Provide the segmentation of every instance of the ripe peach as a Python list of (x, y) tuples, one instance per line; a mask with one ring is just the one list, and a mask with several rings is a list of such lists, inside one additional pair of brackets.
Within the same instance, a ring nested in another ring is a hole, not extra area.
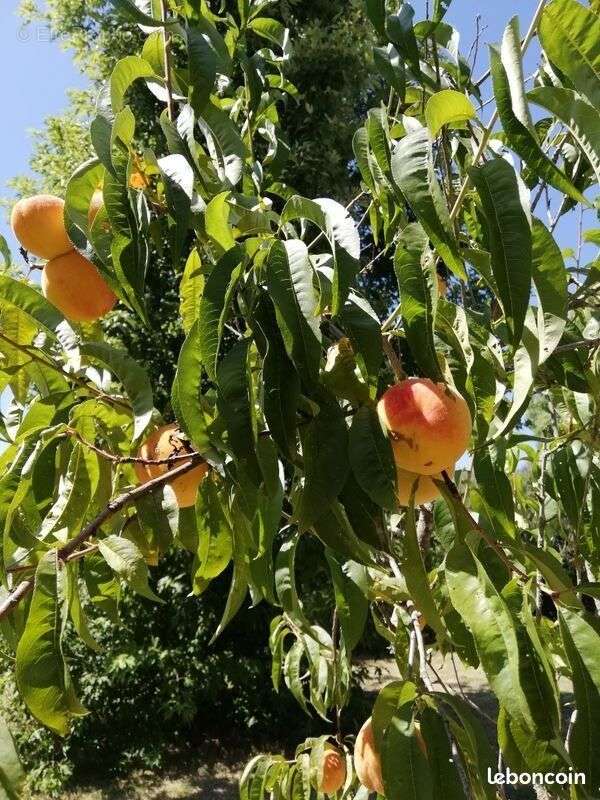
[(45, 259), (52, 259), (73, 250), (73, 245), (68, 236), (64, 222), (64, 203), (62, 199), (51, 195), (43, 194), (19, 200), (14, 206), (11, 216), (11, 227), (16, 237), (24, 249), (36, 256)]
[(381, 764), (381, 760), (376, 748), (371, 718), (369, 718), (362, 727), (356, 739), (354, 754), (354, 763), (357, 776), (361, 784), (371, 792), (376, 792), (379, 794), (384, 794), (384, 788)]
[(94, 265), (75, 250), (52, 259), (46, 264), (42, 272), (42, 289), (44, 296), (70, 320), (78, 322), (92, 322), (106, 315), (115, 305), (117, 298)]
[(338, 750), (331, 746), (325, 753), (322, 765), (322, 772), (318, 787), (318, 791), (328, 795), (334, 794), (343, 787), (346, 779), (346, 763), (343, 754)]
[(472, 421), (468, 406), (464, 398), (449, 386), (422, 378), (409, 378), (390, 388), (378, 402), (378, 411), (381, 422), (391, 439), (397, 466), (404, 470), (423, 475), (432, 475), (451, 469), (468, 447), (472, 428)]
[(431, 502), (439, 497), (439, 490), (432, 479), (430, 477), (419, 475), (397, 468), (397, 494), (399, 505), (407, 507), (410, 503), (410, 499), (414, 483), (418, 480), (415, 496), (414, 504), (417, 506)]
[[(139, 450), (138, 457), (151, 460), (161, 460), (166, 459), (173, 455), (184, 455), (188, 447), (176, 424), (169, 424), (153, 432)], [(169, 484), (175, 493), (179, 508), (191, 507), (195, 504), (198, 486), (207, 474), (209, 466), (205, 461), (201, 463)], [(164, 464), (157, 465), (135, 464), (134, 468), (139, 482), (143, 484), (183, 464), (183, 460), (178, 460), (171, 466)]]

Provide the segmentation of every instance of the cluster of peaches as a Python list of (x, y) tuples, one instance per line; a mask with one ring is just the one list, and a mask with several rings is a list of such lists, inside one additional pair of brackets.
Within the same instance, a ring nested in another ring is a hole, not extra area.
[(452, 473), (456, 463), (467, 449), (472, 431), (471, 415), (466, 401), (457, 391), (445, 384), (422, 378), (408, 378), (391, 387), (378, 402), (378, 413), (383, 428), (390, 437), (396, 466), (398, 503), (402, 506), (408, 506), (413, 492), (415, 506), (433, 501), (440, 495), (434, 479), (442, 480), (442, 472)]
[[(380, 795), (385, 794), (382, 772), (381, 758), (377, 751), (371, 717), (362, 726), (356, 740), (354, 750), (354, 766), (359, 783), (371, 792), (375, 792)], [(346, 781), (346, 764), (342, 753), (333, 746), (329, 745), (324, 756), (321, 767), (321, 773), (318, 777), (318, 791), (326, 795), (333, 795), (343, 787)], [(427, 748), (419, 728), (415, 727), (415, 739), (423, 755), (427, 758)]]
[[(93, 263), (84, 257), (76, 250), (67, 233), (64, 220), (64, 201), (58, 197), (43, 194), (20, 200), (14, 206), (11, 217), (11, 226), (16, 237), (25, 251), (47, 261), (42, 271), (41, 285), (44, 296), (72, 322), (93, 322), (105, 316), (115, 305), (117, 298)], [(102, 191), (97, 189), (90, 207), (90, 216), (95, 214), (102, 203)]]

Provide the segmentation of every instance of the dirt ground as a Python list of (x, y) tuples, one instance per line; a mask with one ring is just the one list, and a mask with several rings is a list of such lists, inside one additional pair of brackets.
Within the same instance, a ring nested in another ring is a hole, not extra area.
[[(240, 772), (253, 753), (249, 752), (232, 752), (224, 756), (213, 744), (201, 757), (203, 764), (187, 769), (180, 766), (176, 771), (158, 776), (148, 772), (138, 772), (128, 777), (126, 781), (80, 788), (77, 792), (65, 793), (64, 800), (201, 800), (238, 800), (237, 782)], [(462, 693), (482, 710), (486, 716), (482, 720), (492, 737), (497, 711), (495, 699), (487, 689), (487, 684), (483, 673), (479, 670), (461, 668), (457, 677), (450, 659), (435, 658), (432, 664), (441, 682), (433, 675), (436, 690), (445, 688)], [(371, 661), (365, 663), (368, 675), (364, 683), (365, 690), (374, 694), (384, 685), (398, 676), (394, 661)], [(572, 688), (566, 683), (559, 688), (568, 697)]]

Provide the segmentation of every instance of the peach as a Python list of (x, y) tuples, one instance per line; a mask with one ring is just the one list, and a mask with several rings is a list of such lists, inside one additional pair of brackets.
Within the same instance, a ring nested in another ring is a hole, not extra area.
[(376, 748), (371, 718), (369, 718), (361, 728), (356, 739), (354, 753), (354, 764), (356, 773), (360, 783), (370, 791), (384, 794), (384, 787), (382, 773), (381, 760)]
[[(354, 761), (356, 773), (360, 783), (371, 792), (376, 792), (381, 795), (385, 794), (382, 772), (381, 759), (376, 747), (372, 725), (372, 718), (369, 718), (362, 727), (356, 739), (354, 754)], [(415, 723), (414, 735), (419, 748), (425, 757), (428, 757), (426, 744), (420, 731), (419, 724)]]
[(440, 496), (439, 490), (431, 477), (416, 474), (397, 468), (397, 494), (399, 505), (407, 507), (409, 504), (412, 491), (415, 481), (418, 481), (414, 501), (415, 506), (421, 505), (431, 502)]
[[(139, 450), (138, 457), (151, 460), (161, 460), (166, 459), (173, 455), (184, 455), (189, 448), (176, 424), (168, 424), (153, 432)], [(204, 461), (186, 473), (177, 478), (169, 484), (173, 490), (180, 508), (190, 507), (195, 504), (198, 486), (205, 477), (209, 469), (209, 465)], [(171, 465), (165, 464), (158, 465), (135, 463), (134, 467), (138, 480), (142, 484), (162, 475), (184, 463), (181, 459)]]
[(391, 439), (396, 463), (400, 469), (423, 475), (434, 475), (453, 468), (456, 462), (467, 449), (472, 429), (472, 422), (468, 405), (462, 396), (452, 388), (442, 383), (436, 383), (426, 378), (409, 378), (390, 388), (378, 402), (378, 411), (381, 423)]
[(93, 263), (86, 259), (75, 250), (52, 259), (46, 264), (42, 272), (42, 289), (44, 296), (70, 320), (77, 322), (92, 322), (106, 315), (115, 305), (117, 298)]
[(329, 795), (333, 795), (343, 787), (346, 779), (346, 764), (345, 759), (342, 753), (331, 745), (326, 751), (323, 760), (321, 777), (317, 788), (319, 792)]
[(64, 203), (62, 199), (51, 195), (43, 194), (19, 200), (14, 206), (11, 216), (11, 227), (17, 239), (25, 250), (40, 258), (49, 260), (73, 250), (73, 245), (67, 234), (64, 221)]

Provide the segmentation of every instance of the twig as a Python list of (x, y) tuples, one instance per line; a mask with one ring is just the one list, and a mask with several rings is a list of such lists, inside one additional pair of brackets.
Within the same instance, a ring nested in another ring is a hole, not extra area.
[(600, 346), (600, 336), (592, 339), (586, 339), (561, 345), (554, 350), (555, 354), (567, 352), (581, 348), (592, 349), (595, 347)]
[[(152, 480), (133, 489), (123, 493), (113, 500), (89, 523), (78, 534), (57, 551), (57, 558), (66, 564), (82, 545), (95, 536), (102, 525), (111, 517), (138, 499), (172, 481), (191, 470), (202, 460), (200, 455), (190, 455), (188, 462)], [(0, 620), (4, 618), (19, 602), (31, 592), (34, 586), (34, 578), (21, 582), (15, 589), (0, 605)]]
[(390, 337), (388, 336), (383, 336), (383, 348), (386, 356), (394, 374), (396, 380), (400, 382), (406, 378), (406, 375), (399, 357), (395, 350)]
[[(521, 47), (521, 55), (524, 55), (537, 29), (538, 24), (547, 0), (540, 0), (532, 20)], [(473, 161), (473, 165), (477, 165), (485, 150), (489, 141), (493, 129), (499, 117), (499, 111), (496, 109), (483, 133), (483, 135)], [(450, 213), (450, 218), (453, 222), (457, 217), (463, 202), (471, 186), (471, 179), (468, 174), (461, 187), (459, 194), (453, 207)]]
[(90, 442), (83, 438), (77, 430), (69, 427), (65, 430), (67, 434), (74, 436), (80, 444), (91, 450), (105, 459), (117, 464), (139, 464), (151, 466), (169, 465), (177, 463), (188, 459), (192, 456), (199, 456), (200, 454), (195, 451), (180, 453), (175, 453), (166, 458), (160, 459), (149, 459), (137, 456), (120, 456), (105, 450)]
[(21, 582), (5, 599), (0, 605), (0, 620), (2, 619), (20, 603), (23, 598), (27, 596), (33, 587), (33, 580), (27, 580)]

